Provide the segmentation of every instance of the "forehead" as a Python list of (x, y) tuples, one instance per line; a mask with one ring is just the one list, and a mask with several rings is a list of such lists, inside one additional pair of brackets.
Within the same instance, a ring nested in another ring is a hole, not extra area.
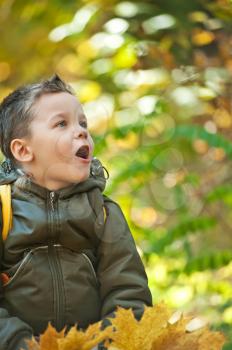
[(81, 105), (75, 96), (69, 93), (65, 92), (57, 92), (53, 93), (47, 93), (40, 96), (33, 105), (33, 109), (34, 115), (36, 119), (38, 118), (47, 119), (57, 114), (67, 114), (72, 113), (83, 114), (83, 110)]

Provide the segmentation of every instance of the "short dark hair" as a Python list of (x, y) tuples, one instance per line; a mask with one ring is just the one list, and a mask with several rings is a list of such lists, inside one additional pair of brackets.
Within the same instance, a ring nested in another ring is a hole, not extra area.
[(56, 74), (50, 78), (37, 83), (21, 86), (15, 90), (6, 97), (4, 99), (0, 105), (0, 147), (2, 152), (6, 158), (16, 165), (17, 163), (12, 154), (10, 147), (11, 141), (16, 138), (20, 138), (31, 135), (30, 134), (29, 126), (34, 116), (32, 107), (38, 98), (44, 94), (50, 93), (65, 92), (75, 95), (75, 93), (71, 86), (66, 83)]

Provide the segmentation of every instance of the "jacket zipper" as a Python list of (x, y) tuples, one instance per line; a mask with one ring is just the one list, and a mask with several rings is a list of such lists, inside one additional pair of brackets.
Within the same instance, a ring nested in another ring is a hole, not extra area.
[(51, 192), (50, 193), (50, 198), (51, 208), (53, 212), (55, 211), (54, 206), (55, 196), (55, 192), (53, 191)]
[(55, 205), (56, 196), (54, 191), (49, 192), (50, 213), (50, 217), (51, 221), (50, 223), (51, 241), (48, 247), (48, 255), (51, 268), (54, 285), (54, 301), (55, 325), (58, 330), (61, 330), (63, 327), (64, 303), (63, 294), (62, 271), (59, 262), (59, 258), (57, 254), (57, 244), (55, 244), (55, 232), (54, 225), (56, 221), (56, 203)]

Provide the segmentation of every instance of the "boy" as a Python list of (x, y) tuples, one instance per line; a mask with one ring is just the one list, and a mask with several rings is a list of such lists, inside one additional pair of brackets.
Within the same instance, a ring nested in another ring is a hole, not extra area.
[(4, 99), (0, 107), (0, 143), (2, 151), (6, 158), (0, 180), (1, 184), (11, 183), (13, 223), (6, 241), (1, 243), (1, 268), (4, 278), (0, 291), (0, 350), (17, 350), (26, 347), (24, 340), (33, 336), (37, 336), (46, 329), (49, 321), (58, 330), (75, 324), (84, 329), (90, 324), (101, 320), (105, 322), (107, 317), (112, 316), (118, 305), (127, 308), (132, 308), (136, 317), (140, 319), (145, 305), (151, 306), (151, 295), (147, 285), (147, 278), (128, 226), (120, 207), (103, 193), (106, 182), (102, 165), (93, 155), (94, 144), (87, 127), (87, 121), (81, 106), (71, 88), (56, 75), (50, 79), (17, 89)]

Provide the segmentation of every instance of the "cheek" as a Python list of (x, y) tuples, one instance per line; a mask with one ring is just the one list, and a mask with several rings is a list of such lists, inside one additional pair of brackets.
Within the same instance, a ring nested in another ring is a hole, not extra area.
[(71, 135), (61, 134), (57, 139), (54, 145), (55, 152), (57, 157), (61, 160), (66, 160), (71, 158), (72, 156), (71, 152), (72, 148), (72, 138), (69, 136)]

